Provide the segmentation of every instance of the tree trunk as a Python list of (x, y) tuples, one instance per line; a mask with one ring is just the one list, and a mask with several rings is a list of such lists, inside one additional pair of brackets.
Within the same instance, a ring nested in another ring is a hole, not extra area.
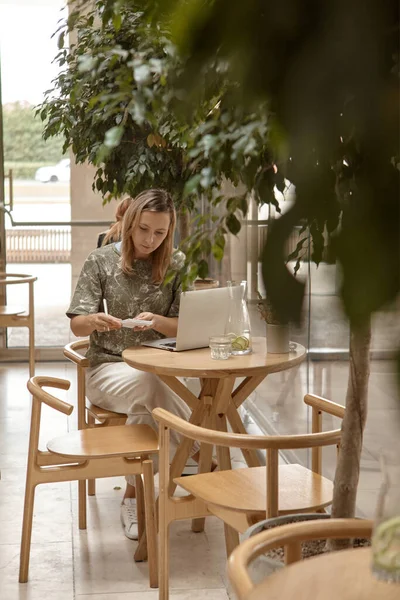
[[(346, 410), (342, 425), (342, 433), (340, 449), (334, 482), (334, 490), (332, 510), (332, 518), (351, 518), (355, 516), (356, 504), (356, 497), (359, 478), (363, 436), (367, 413), (367, 399), (370, 363), (371, 322), (369, 318), (366, 323), (359, 325), (351, 325), (350, 334), (349, 374), (346, 398)], [(340, 541), (327, 544), (331, 548), (343, 547), (347, 543)]]

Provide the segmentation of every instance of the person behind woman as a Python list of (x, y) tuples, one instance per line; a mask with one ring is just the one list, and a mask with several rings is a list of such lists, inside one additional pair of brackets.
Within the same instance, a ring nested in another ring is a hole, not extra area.
[[(134, 369), (123, 362), (122, 353), (125, 348), (150, 340), (176, 336), (181, 288), (178, 273), (169, 284), (163, 284), (168, 267), (178, 270), (183, 263), (184, 254), (173, 250), (173, 239), (176, 217), (173, 202), (170, 195), (164, 190), (152, 189), (143, 192), (130, 201), (122, 221), (122, 241), (104, 246), (93, 251), (85, 261), (67, 315), (71, 320), (71, 330), (77, 336), (90, 336), (90, 344), (87, 354), (90, 363), (86, 378), (86, 395), (92, 403), (106, 409), (127, 414), (127, 424), (144, 423), (158, 429), (151, 413), (155, 407), (160, 406), (185, 419), (189, 419), (190, 411), (186, 404), (155, 375)], [(127, 484), (121, 507), (121, 519), (126, 537), (133, 539), (138, 538), (134, 477), (127, 478)], [(121, 320), (131, 317), (152, 321), (152, 325), (132, 329), (122, 328)], [(171, 433), (172, 447), (179, 445), (179, 435)], [(107, 301), (109, 315), (103, 311), (103, 299)]]
[(117, 242), (121, 240), (122, 226), (122, 221), (126, 211), (128, 207), (132, 201), (132, 197), (127, 197), (120, 201), (117, 207), (115, 215), (115, 223), (106, 231), (99, 234), (97, 242), (97, 246), (98, 248), (113, 242)]

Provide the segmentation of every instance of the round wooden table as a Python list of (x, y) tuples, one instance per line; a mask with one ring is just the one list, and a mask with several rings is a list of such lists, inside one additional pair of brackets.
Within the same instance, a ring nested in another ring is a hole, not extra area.
[[(238, 409), (244, 401), (269, 374), (289, 369), (299, 364), (305, 359), (306, 351), (302, 345), (296, 344), (294, 350), (286, 354), (266, 354), (266, 338), (253, 338), (253, 353), (242, 356), (232, 356), (226, 360), (215, 360), (211, 358), (210, 349), (205, 348), (181, 352), (174, 352), (143, 346), (130, 347), (123, 352), (122, 357), (126, 363), (137, 369), (157, 374), (166, 385), (181, 397), (192, 410), (190, 422), (194, 424), (225, 431), (227, 427), (226, 419), (229, 420), (232, 430), (237, 433), (247, 433), (238, 413)], [(187, 445), (178, 449), (171, 467), (171, 475), (180, 475), (188, 457)], [(180, 381), (180, 377), (200, 378), (201, 390), (198, 397), (194, 394)], [(230, 462), (229, 449), (218, 448), (219, 465), (223, 468), (231, 468)], [(255, 451), (245, 449), (243, 453), (248, 466), (259, 466), (260, 462)], [(211, 467), (211, 459), (210, 448), (207, 448), (207, 458), (201, 461), (201, 472), (208, 471)], [(238, 387), (234, 389), (236, 378), (245, 378)]]
[(383, 582), (376, 579), (371, 572), (371, 548), (359, 548), (324, 554), (294, 563), (271, 575), (260, 584), (247, 596), (246, 600), (391, 600), (400, 600), (400, 584)]
[[(192, 424), (227, 432), (227, 419), (234, 433), (246, 434), (246, 430), (237, 409), (264, 379), (268, 374), (283, 371), (299, 365), (306, 358), (306, 348), (297, 343), (294, 350), (286, 354), (266, 354), (266, 338), (253, 338), (253, 353), (242, 356), (232, 356), (226, 360), (215, 360), (211, 358), (210, 349), (205, 348), (181, 352), (173, 352), (144, 346), (130, 347), (121, 354), (125, 362), (136, 369), (157, 374), (163, 382), (183, 399), (192, 411), (190, 421)], [(173, 482), (174, 478), (180, 476), (184, 468), (193, 444), (190, 440), (185, 439), (178, 448), (171, 464), (169, 494), (173, 494), (176, 486)], [(199, 472), (207, 472), (211, 470), (213, 448), (208, 444), (202, 444), (200, 453)], [(231, 469), (231, 464), (229, 448), (217, 447), (218, 463), (222, 469)], [(201, 390), (198, 397), (194, 394), (180, 381), (180, 377), (200, 378)], [(255, 450), (241, 450), (248, 466), (261, 466), (258, 456)], [(203, 525), (200, 521), (192, 526), (194, 531), (202, 530)], [(244, 379), (235, 389), (236, 378)]]

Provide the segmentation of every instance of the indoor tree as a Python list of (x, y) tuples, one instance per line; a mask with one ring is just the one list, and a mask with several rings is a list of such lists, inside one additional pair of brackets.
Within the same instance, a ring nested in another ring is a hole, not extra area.
[[(218, 261), (223, 257), (226, 233), (237, 234), (240, 229), (240, 216), (247, 213), (248, 192), (254, 192), (257, 200), (277, 202), (272, 192), (275, 184), (284, 189), (283, 175), (274, 171), (268, 131), (272, 130), (266, 105), (255, 112), (241, 107), (238, 86), (226, 77), (226, 66), (222, 60), (212, 61), (199, 77), (203, 89), (195, 107), (180, 83), (180, 75), (184, 70), (186, 57), (179, 56), (170, 36), (168, 24), (152, 26), (137, 6), (118, 7), (118, 13), (106, 13), (106, 2), (99, 0), (88, 11), (72, 11), (68, 19), (62, 21), (57, 32), (59, 51), (56, 59), (61, 69), (38, 111), (45, 124), (44, 138), (62, 135), (64, 139), (64, 150), (71, 149), (77, 162), (89, 162), (96, 166), (93, 187), (102, 194), (105, 202), (124, 193), (133, 195), (149, 187), (164, 187), (171, 192), (181, 216), (181, 240), (186, 259), (181, 272), (186, 286), (197, 276), (204, 278), (208, 273), (207, 257), (211, 252)], [(219, 192), (224, 178), (243, 186), (242, 192), (229, 198)], [(194, 211), (200, 197), (207, 197), (210, 210), (205, 216)], [(191, 232), (188, 227), (189, 210), (193, 219)], [(71, 33), (72, 42), (66, 47), (66, 41)]]
[[(284, 0), (280, 3), (251, 0), (245, 3), (228, 0), (159, 0), (154, 3), (124, 0), (123, 4), (141, 6), (149, 23), (157, 24), (160, 20), (171, 24), (173, 40), (186, 60), (179, 85), (188, 91), (194, 108), (202, 92), (201, 75), (217, 57), (227, 63), (226, 77), (240, 87), (240, 107), (246, 112), (255, 113), (266, 103), (276, 131), (270, 141), (281, 171), (296, 187), (296, 201), (293, 207), (273, 225), (263, 256), (263, 275), (272, 300), (284, 316), (299, 320), (305, 287), (288, 271), (283, 249), (285, 240), (295, 225), (305, 221), (312, 237), (316, 261), (321, 257), (323, 233), (327, 231), (342, 271), (341, 297), (350, 325), (350, 366), (341, 451), (336, 474), (333, 516), (354, 516), (364, 426), (366, 418), (371, 326), (371, 314), (392, 302), (399, 292), (399, 85), (399, 23), (397, 2), (373, 0), (335, 1), (323, 4), (317, 0)], [(119, 13), (121, 3), (108, 0), (105, 4), (104, 21)]]
[[(328, 236), (342, 270), (342, 292), (343, 306), (350, 322), (350, 366), (342, 445), (335, 481), (334, 516), (354, 516), (363, 432), (366, 418), (371, 314), (394, 300), (399, 290), (399, 234), (398, 11), (395, 1), (361, 0), (321, 3), (317, 0), (284, 0), (278, 3), (250, 0), (244, 4), (230, 0), (117, 0), (104, 0), (102, 4), (102, 26), (119, 28), (124, 6), (142, 10), (141, 21), (157, 30), (163, 22), (182, 62), (172, 85), (180, 99), (183, 91), (187, 105), (182, 112), (181, 102), (166, 105), (175, 113), (180, 128), (183, 114), (191, 114), (190, 127), (184, 132), (186, 159), (193, 170), (185, 183), (186, 193), (208, 190), (211, 203), (222, 177), (245, 182), (247, 190), (254, 190), (261, 201), (273, 201), (274, 165), (278, 165), (278, 178), (284, 176), (296, 186), (296, 203), (272, 227), (263, 256), (263, 274), (271, 299), (283, 316), (299, 321), (305, 287), (287, 270), (283, 244), (295, 225), (305, 223), (313, 240), (314, 261), (318, 262), (322, 256), (324, 233)], [(246, 196), (239, 196), (219, 201), (226, 218), (220, 223), (218, 252), (223, 254), (224, 233), (240, 231), (237, 209), (246, 210)], [(223, 85), (215, 94), (205, 78), (216, 64), (223, 66)], [(207, 107), (198, 121), (192, 118), (205, 103)], [(244, 126), (242, 140), (235, 138), (238, 126)], [(305, 245), (301, 239), (297, 248), (300, 259)], [(200, 242), (196, 237), (191, 240), (191, 248)], [(116, 149), (121, 140), (114, 139)]]

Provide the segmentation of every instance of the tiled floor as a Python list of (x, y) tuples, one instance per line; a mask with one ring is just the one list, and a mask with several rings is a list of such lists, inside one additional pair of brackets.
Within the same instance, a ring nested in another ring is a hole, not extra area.
[[(18, 584), (19, 549), (24, 489), (24, 477), (29, 428), (30, 398), (26, 388), (27, 364), (2, 364), (0, 368), (0, 595), (1, 600), (156, 600), (159, 594), (148, 587), (147, 563), (134, 563), (132, 558), (135, 544), (124, 537), (119, 520), (119, 508), (124, 486), (124, 478), (104, 479), (97, 482), (97, 496), (89, 499), (87, 531), (79, 531), (77, 523), (77, 483), (45, 485), (37, 488), (29, 583)], [(225, 550), (222, 524), (217, 519), (211, 518), (207, 521), (205, 533), (192, 534), (189, 522), (175, 523), (171, 529), (171, 600), (226, 600), (230, 597), (227, 588)], [(378, 462), (380, 448), (398, 439), (400, 428), (400, 409), (392, 376), (392, 363), (376, 362), (372, 366), (370, 392), (370, 411), (365, 439), (358, 502), (359, 515), (373, 515), (380, 478)], [(297, 372), (270, 376), (254, 393), (249, 403), (252, 414), (257, 414), (265, 428), (270, 431), (307, 432), (310, 416), (300, 400), (307, 388), (306, 370), (303, 365)], [(346, 389), (347, 363), (315, 363), (310, 366), (310, 389), (342, 403)], [(75, 414), (68, 418), (43, 407), (43, 438), (47, 439), (75, 427)], [(69, 392), (60, 392), (60, 396), (73, 404), (76, 395), (74, 368), (60, 362), (37, 365), (37, 373), (66, 378), (73, 381)], [(334, 455), (328, 453), (324, 460), (325, 472), (332, 474)], [(329, 429), (332, 425), (332, 420), (327, 419), (324, 425)], [(306, 462), (309, 457), (305, 454), (297, 457)]]

